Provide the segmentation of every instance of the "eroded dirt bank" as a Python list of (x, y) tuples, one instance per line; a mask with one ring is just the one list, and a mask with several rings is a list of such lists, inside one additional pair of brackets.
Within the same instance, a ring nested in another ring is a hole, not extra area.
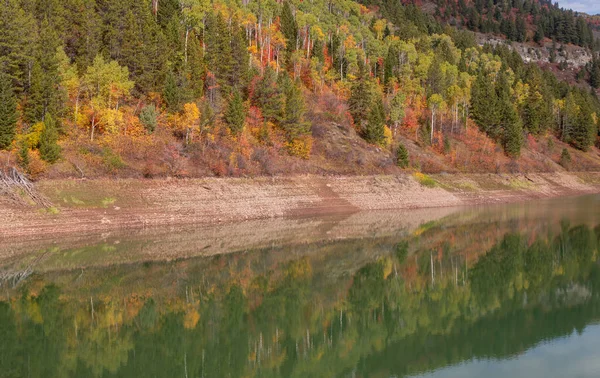
[(437, 175), (429, 177), (407, 175), (391, 176), (327, 177), (315, 176), (239, 179), (153, 180), (70, 180), (44, 181), (37, 184), (37, 189), (55, 205), (51, 208), (43, 209), (30, 205), (16, 205), (0, 198), (0, 238), (46, 238), (52, 235), (132, 228), (145, 228), (169, 225), (223, 223), (243, 220), (282, 217), (295, 217), (353, 213), (358, 211), (447, 207), (475, 204), (517, 202), (523, 200), (600, 192), (600, 173), (547, 173), (520, 175), (473, 174), (467, 175)]

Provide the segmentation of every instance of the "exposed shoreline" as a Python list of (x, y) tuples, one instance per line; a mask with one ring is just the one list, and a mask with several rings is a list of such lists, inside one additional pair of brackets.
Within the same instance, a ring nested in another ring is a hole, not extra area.
[(182, 180), (50, 180), (37, 183), (37, 189), (56, 205), (51, 209), (41, 209), (31, 205), (14, 205), (0, 199), (0, 238), (28, 240), (53, 237), (60, 234), (81, 234), (104, 231), (198, 224), (215, 224), (257, 219), (318, 216), (355, 213), (359, 211), (417, 209), (514, 202), (545, 198), (600, 193), (600, 172), (576, 173), (539, 173), (522, 175), (466, 174), (431, 175), (436, 185), (431, 187), (422, 184), (413, 175), (324, 177), (318, 176), (186, 179)]

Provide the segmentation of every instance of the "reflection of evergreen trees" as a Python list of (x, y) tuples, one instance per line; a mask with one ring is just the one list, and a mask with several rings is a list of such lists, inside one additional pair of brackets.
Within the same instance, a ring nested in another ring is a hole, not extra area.
[[(0, 303), (0, 376), (14, 377), (31, 376), (186, 376), (191, 377), (286, 376), (333, 376), (355, 371), (365, 376), (375, 372), (403, 375), (424, 372), (473, 358), (503, 358), (520, 353), (542, 341), (564, 336), (583, 328), (600, 317), (600, 269), (595, 261), (600, 235), (600, 227), (574, 226), (564, 223), (559, 234), (545, 238), (513, 233), (507, 234), (469, 268), (450, 253), (451, 247), (446, 241), (437, 257), (427, 249), (414, 258), (408, 255), (406, 243), (392, 243), (389, 255), (362, 267), (352, 277), (342, 278), (336, 283), (344, 294), (341, 298), (323, 298), (322, 277), (315, 273), (309, 259), (295, 260), (284, 268), (253, 277), (251, 282), (238, 282), (192, 294), (186, 290), (186, 300), (155, 301), (151, 296), (138, 303), (122, 303), (104, 297), (67, 300), (56, 285), (49, 285), (37, 292), (29, 285), (19, 299)], [(417, 278), (408, 276), (410, 264), (416, 264)], [(459, 273), (467, 273), (467, 283), (456, 279)], [(431, 283), (431, 269), (436, 269), (435, 284)]]

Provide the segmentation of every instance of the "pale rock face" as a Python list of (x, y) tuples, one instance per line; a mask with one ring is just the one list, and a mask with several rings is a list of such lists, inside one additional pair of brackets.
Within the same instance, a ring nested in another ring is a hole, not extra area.
[[(501, 37), (480, 33), (476, 33), (477, 43), (481, 46), (487, 43), (495, 46), (501, 44), (506, 44), (518, 52), (525, 62), (532, 62), (549, 63), (550, 52), (552, 47), (552, 42), (546, 42), (543, 47), (533, 43), (527, 43), (511, 42)], [(579, 46), (562, 44), (557, 43), (556, 50), (556, 62), (559, 63), (565, 61), (573, 68), (579, 68), (584, 66), (592, 60), (592, 56), (587, 49)], [(563, 48), (561, 52), (561, 45)]]

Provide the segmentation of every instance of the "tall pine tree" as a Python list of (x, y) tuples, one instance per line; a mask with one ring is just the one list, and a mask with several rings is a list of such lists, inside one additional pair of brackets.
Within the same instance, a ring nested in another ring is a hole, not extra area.
[(284, 118), (282, 124), (284, 130), (285, 130), (287, 139), (291, 141), (310, 132), (310, 123), (306, 121), (304, 117), (305, 111), (305, 104), (301, 89), (297, 83), (294, 83), (290, 80), (285, 89), (285, 107)]
[(354, 123), (359, 129), (363, 129), (363, 125), (367, 120), (372, 102), (372, 95), (371, 84), (369, 81), (364, 65), (360, 62), (359, 67), (359, 72), (351, 88), (351, 94), (348, 103), (349, 111), (353, 119)]
[(254, 91), (253, 101), (260, 109), (265, 120), (279, 124), (282, 120), (283, 116), (285, 101), (285, 97), (282, 91), (282, 87), (278, 83), (277, 73), (269, 66), (267, 66), (261, 79), (256, 83), (256, 87)]
[(233, 135), (238, 135), (243, 129), (246, 116), (242, 97), (238, 89), (234, 90), (234, 91), (224, 115), (224, 119)]
[(55, 119), (48, 113), (45, 118), (44, 124), (44, 128), (40, 136), (40, 144), (39, 148), (40, 156), (43, 160), (49, 163), (53, 163), (57, 161), (60, 157), (61, 149), (57, 143), (58, 139), (58, 133)]
[(282, 10), (280, 17), (281, 29), (284, 36), (286, 40), (286, 50), (289, 54), (296, 49), (298, 34), (298, 26), (289, 3), (289, 0), (283, 2)]
[(17, 113), (17, 103), (12, 83), (11, 77), (7, 74), (0, 72), (0, 149), (6, 149), (11, 146), (14, 139), (18, 114)]
[(362, 135), (364, 139), (370, 143), (376, 144), (380, 144), (384, 142), (385, 138), (385, 111), (382, 99), (378, 96), (377, 98), (373, 100), (372, 104), (369, 111), (368, 120), (362, 131)]

